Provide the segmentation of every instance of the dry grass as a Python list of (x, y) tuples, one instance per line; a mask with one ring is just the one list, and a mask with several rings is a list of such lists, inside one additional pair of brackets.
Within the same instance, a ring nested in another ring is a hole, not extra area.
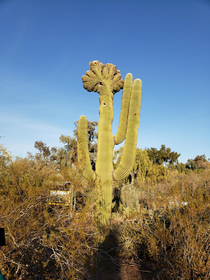
[[(119, 213), (113, 213), (111, 227), (104, 229), (97, 229), (94, 224), (94, 204), (93, 187), (86, 182), (81, 180), (81, 175), (75, 170), (62, 170), (59, 177), (54, 165), (24, 159), (15, 161), (11, 164), (1, 166), (0, 188), (0, 225), (5, 228), (7, 244), (0, 253), (0, 269), (7, 279), (113, 279), (154, 279), (210, 279), (210, 170), (209, 166), (199, 173), (181, 174), (175, 171), (168, 171), (165, 179), (141, 182), (137, 180), (134, 186), (125, 186), (123, 193), (126, 204), (119, 209)], [(72, 181), (76, 190), (85, 192), (89, 199), (85, 207), (77, 211), (71, 211), (67, 208), (61, 207), (55, 207), (53, 211), (49, 211), (46, 200), (50, 183), (60, 180)], [(184, 207), (181, 202), (188, 202)]]

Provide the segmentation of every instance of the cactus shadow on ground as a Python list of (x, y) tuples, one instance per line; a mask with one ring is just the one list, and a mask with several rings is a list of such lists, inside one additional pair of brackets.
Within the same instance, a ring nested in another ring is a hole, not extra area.
[(117, 230), (113, 229), (110, 229), (105, 233), (106, 235), (98, 245), (96, 250), (93, 255), (93, 266), (90, 273), (92, 277), (92, 279), (98, 280), (113, 279), (121, 280), (120, 274), (119, 253), (119, 249), (118, 234)]
[(144, 280), (155, 279), (154, 277), (156, 273), (155, 267), (152, 263), (146, 262), (132, 258), (126, 258), (121, 255), (122, 248), (122, 244), (120, 244), (119, 237), (119, 231), (115, 228), (110, 228), (107, 232), (105, 237), (101, 243), (99, 243), (97, 249), (93, 255), (93, 265), (88, 272), (89, 278), (86, 279), (103, 280), (128, 280), (126, 279), (132, 280), (136, 279), (140, 280)]

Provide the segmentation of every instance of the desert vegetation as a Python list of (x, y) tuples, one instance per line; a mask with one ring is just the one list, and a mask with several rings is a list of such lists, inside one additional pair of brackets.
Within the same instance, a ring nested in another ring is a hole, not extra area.
[[(136, 150), (136, 158), (134, 167), (129, 178), (114, 183), (111, 224), (102, 230), (106, 237), (100, 242), (101, 229), (95, 224), (94, 215), (95, 200), (97, 199), (94, 183), (83, 179), (77, 160), (77, 153), (75, 147), (76, 138), (62, 135), (61, 140), (65, 147), (58, 149), (51, 149), (40, 140), (35, 143), (38, 153), (34, 155), (30, 154), (25, 158), (19, 158), (13, 159), (7, 149), (1, 144), (0, 149), (0, 225), (5, 228), (6, 236), (6, 245), (0, 252), (0, 269), (7, 279), (126, 279), (123, 272), (126, 265), (135, 266), (143, 279), (210, 279), (210, 164), (204, 155), (188, 160), (186, 164), (177, 162), (179, 154), (172, 152), (172, 156), (177, 155), (177, 159), (170, 161), (166, 155), (164, 162), (163, 156), (168, 150), (169, 158), (171, 151), (163, 146), (159, 150), (155, 149)], [(81, 192), (86, 198), (82, 206), (76, 209), (63, 205), (50, 207), (48, 202), (49, 196), (49, 191), (68, 181), (76, 192)], [(97, 134), (94, 127), (89, 122), (90, 136), (89, 148), (93, 167), (96, 152), (94, 144), (97, 140)], [(122, 152), (122, 148), (115, 151), (114, 168), (117, 168)], [(154, 162), (151, 150), (160, 158)], [(130, 269), (130, 278), (134, 270)]]

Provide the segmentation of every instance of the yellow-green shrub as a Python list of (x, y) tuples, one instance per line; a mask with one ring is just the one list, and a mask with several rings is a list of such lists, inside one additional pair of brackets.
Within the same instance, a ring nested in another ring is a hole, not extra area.
[(6, 166), (7, 172), (7, 177), (2, 182), (0, 189), (0, 225), (5, 228), (6, 238), (6, 246), (1, 249), (0, 256), (0, 270), (6, 275), (6, 279), (83, 279), (85, 274), (88, 274), (87, 267), (94, 250), (94, 237), (98, 235), (92, 222), (92, 214), (91, 204), (86, 206), (78, 212), (73, 211), (69, 208), (65, 207), (59, 207), (49, 208), (47, 201), (49, 191), (61, 177), (65, 181), (72, 180), (75, 192), (83, 188), (79, 179), (79, 172), (71, 170), (67, 171), (63, 169), (63, 174), (59, 174), (54, 165), (45, 163), (28, 158), (26, 159), (17, 159)]

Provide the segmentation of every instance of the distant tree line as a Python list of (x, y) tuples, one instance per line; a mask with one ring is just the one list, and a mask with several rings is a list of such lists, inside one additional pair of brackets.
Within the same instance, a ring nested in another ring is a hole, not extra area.
[[(141, 180), (144, 180), (149, 178), (154, 181), (161, 180), (167, 176), (167, 170), (176, 170), (182, 173), (189, 173), (190, 170), (198, 172), (203, 169), (204, 169), (209, 165), (209, 161), (207, 160), (205, 155), (198, 155), (193, 159), (188, 159), (186, 163), (179, 163), (178, 160), (181, 154), (162, 144), (160, 149), (154, 148), (154, 147), (142, 149), (136, 148), (136, 159), (133, 171), (129, 176), (131, 181), (137, 178)], [(58, 149), (55, 147), (51, 148), (41, 141), (35, 141), (34, 147), (40, 152), (35, 155), (37, 160), (41, 160), (45, 162), (52, 162), (56, 163), (59, 169), (73, 167), (77, 161), (77, 126), (78, 122), (74, 122), (76, 127), (72, 136), (61, 135), (59, 139), (64, 145), (64, 147)], [(97, 144), (98, 134), (96, 130), (98, 123), (95, 121), (92, 122), (88, 121), (88, 143), (91, 162), (94, 171), (95, 167), (97, 152)], [(114, 151), (114, 166), (116, 169), (122, 157), (123, 146)]]

